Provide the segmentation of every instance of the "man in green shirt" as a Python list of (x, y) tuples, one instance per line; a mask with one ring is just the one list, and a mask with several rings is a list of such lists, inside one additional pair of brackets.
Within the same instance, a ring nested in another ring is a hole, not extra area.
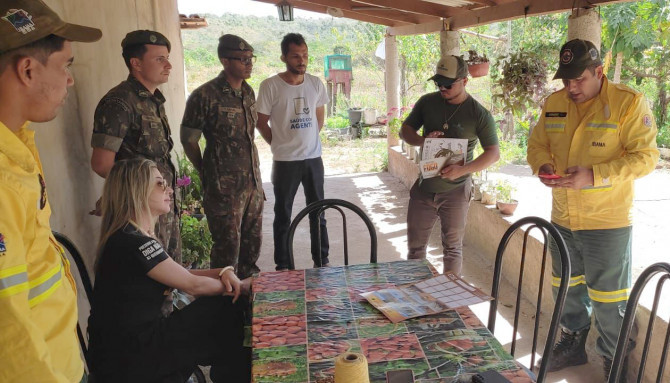
[[(438, 177), (424, 179), (420, 177), (410, 190), (410, 200), (407, 217), (408, 235), (408, 259), (425, 259), (427, 243), (436, 220), (440, 218), (444, 259), (444, 272), (451, 271), (459, 276), (462, 265), (462, 240), (464, 235), (467, 214), (472, 193), (472, 184), (470, 173), (485, 169), (499, 159), (499, 148), (495, 123), (489, 111), (466, 92), (468, 70), (463, 58), (455, 56), (444, 56), (437, 64), (436, 74), (428, 80), (434, 81), (439, 91), (424, 95), (417, 102), (401, 128), (402, 137), (409, 145), (422, 146), (426, 138), (459, 138), (468, 140), (466, 160), (466, 165), (447, 165), (439, 173)], [(473, 151), (479, 140), (485, 152), (473, 160)], [(418, 135), (417, 131), (423, 126), (423, 136)]]

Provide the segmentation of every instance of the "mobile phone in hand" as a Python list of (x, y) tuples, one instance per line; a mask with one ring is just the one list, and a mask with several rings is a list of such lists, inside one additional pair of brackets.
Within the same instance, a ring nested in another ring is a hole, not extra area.
[(386, 375), (387, 379), (387, 383), (414, 383), (414, 378), (413, 371), (410, 369), (403, 369), (397, 370), (387, 371)]
[(538, 174), (539, 177), (545, 179), (557, 179), (562, 178), (562, 177), (556, 174)]

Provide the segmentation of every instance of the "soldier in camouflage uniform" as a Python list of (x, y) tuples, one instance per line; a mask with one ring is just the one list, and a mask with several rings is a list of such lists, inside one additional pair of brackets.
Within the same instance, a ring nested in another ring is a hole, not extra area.
[[(100, 100), (95, 112), (93, 133), (91, 143), (93, 150), (91, 165), (96, 173), (105, 178), (116, 160), (140, 157), (153, 160), (168, 184), (175, 188), (176, 171), (171, 159), (173, 144), (171, 133), (164, 107), (165, 99), (157, 86), (167, 82), (171, 66), (168, 59), (171, 44), (166, 37), (155, 31), (139, 30), (128, 33), (122, 42), (123, 56), (130, 73), (127, 79), (111, 90)], [(178, 208), (175, 200), (173, 212), (160, 216), (155, 228), (156, 236), (164, 245), (169, 255), (176, 261), (181, 263), (181, 240), (179, 226)]]
[[(252, 47), (238, 36), (227, 34), (219, 39), (218, 54), (224, 68), (219, 76), (196, 89), (188, 99), (182, 123), (180, 136), (186, 155), (200, 173), (204, 191), (203, 206), (214, 243), (211, 253), (211, 268), (235, 266), (237, 275), (242, 279), (260, 271), (256, 264), (260, 252), (262, 233), (262, 215), (264, 203), (264, 194), (260, 175), (258, 154), (254, 139), (257, 116), (254, 90), (244, 81), (250, 77), (255, 58)], [(198, 142), (203, 133), (207, 144), (202, 156)]]

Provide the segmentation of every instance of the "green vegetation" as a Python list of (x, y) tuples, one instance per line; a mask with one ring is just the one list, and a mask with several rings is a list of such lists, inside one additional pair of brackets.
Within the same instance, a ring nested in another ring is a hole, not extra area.
[(213, 243), (206, 219), (204, 218), (200, 220), (187, 214), (182, 214), (180, 222), (181, 226), (182, 250), (183, 264), (196, 266), (200, 268), (208, 268), (210, 251), (213, 245)]
[[(290, 32), (302, 33), (309, 46), (310, 59), (309, 72), (324, 79), (324, 56), (336, 53), (351, 55), (353, 70), (351, 98), (338, 97), (336, 114), (326, 120), (326, 130), (348, 127), (346, 111), (350, 107), (375, 108), (381, 115), (388, 114), (391, 134), (397, 135), (404, 117), (392, 118), (396, 111), (386, 111), (384, 69), (384, 61), (375, 55), (376, 48), (383, 43), (385, 30), (383, 26), (342, 19), (297, 19), (290, 23), (279, 23), (274, 16), (262, 17), (227, 14), (222, 16), (206, 15), (209, 28), (182, 31), (187, 77), (187, 89), (191, 91), (220, 72), (221, 68), (216, 52), (219, 35), (230, 33), (240, 35), (253, 45), (258, 59), (249, 83), (256, 91), (262, 80), (285, 69), (280, 59), (280, 42), (283, 35)], [(469, 79), (467, 90), (490, 111), (503, 130), (500, 165), (524, 163), (528, 135), (538, 119), (540, 106), (547, 95), (563, 86), (561, 82), (550, 80), (558, 65), (558, 49), (566, 41), (568, 13), (559, 13), (470, 28), (474, 32), (500, 38), (491, 40), (469, 34), (461, 34), (461, 52), (474, 51), (491, 59), (490, 76)], [(603, 41), (601, 49), (610, 65), (606, 67), (609, 78), (613, 78), (616, 66), (621, 68), (621, 82), (645, 94), (651, 105), (659, 130), (657, 141), (659, 146), (670, 147), (670, 0), (650, 0), (609, 5), (600, 8), (603, 21)], [(399, 65), (401, 70), (400, 93), (402, 105), (413, 105), (421, 95), (436, 90), (428, 78), (432, 76), (439, 56), (439, 34), (398, 36)], [(367, 171), (385, 169), (388, 159), (384, 142), (365, 143), (371, 139), (343, 141), (322, 132), (323, 145), (328, 148), (343, 147), (332, 155), (347, 158), (347, 171)], [(364, 155), (352, 158), (352, 148), (363, 149)]]

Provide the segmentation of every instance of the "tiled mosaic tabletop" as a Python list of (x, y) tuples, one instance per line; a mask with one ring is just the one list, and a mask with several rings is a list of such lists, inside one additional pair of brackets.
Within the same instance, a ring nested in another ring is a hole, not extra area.
[(400, 261), (396, 262), (262, 273), (253, 283), (253, 381), (257, 383), (273, 382), (312, 383), (333, 382), (334, 358), (344, 352), (362, 352), (368, 360), (371, 383), (386, 383), (386, 370), (412, 369), (418, 382), (435, 383), (470, 382), (472, 374), (491, 369), (497, 370), (514, 383), (533, 382), (471, 311), (466, 307), (426, 317), (416, 318), (393, 324), (362, 297), (358, 293), (422, 280), (434, 276), (434, 271), (427, 261)]

